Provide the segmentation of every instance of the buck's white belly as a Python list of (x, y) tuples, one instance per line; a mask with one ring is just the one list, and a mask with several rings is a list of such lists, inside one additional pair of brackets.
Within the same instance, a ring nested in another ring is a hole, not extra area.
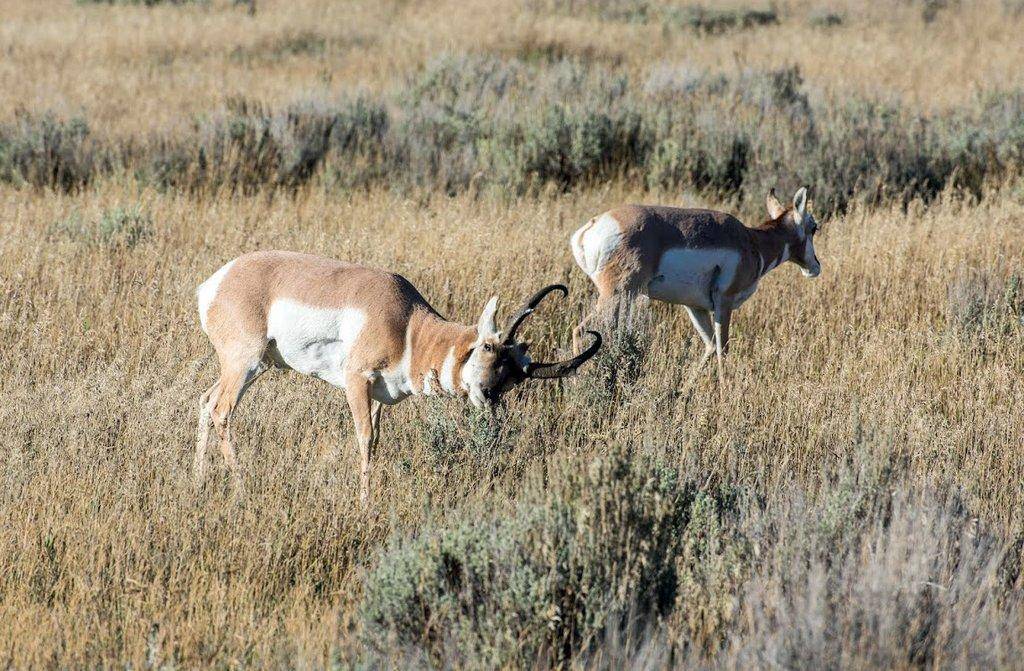
[(271, 305), (267, 319), (267, 336), (275, 341), (276, 353), (287, 366), (300, 373), (320, 378), (337, 387), (345, 387), (345, 364), (365, 324), (366, 316), (361, 310), (353, 308), (331, 309), (313, 307), (288, 299), (278, 299)]
[(664, 251), (656, 273), (648, 285), (648, 295), (653, 299), (708, 310), (713, 309), (711, 296), (713, 289), (723, 290), (733, 282), (740, 259), (739, 253), (733, 250), (720, 248), (702, 249), (675, 248)]

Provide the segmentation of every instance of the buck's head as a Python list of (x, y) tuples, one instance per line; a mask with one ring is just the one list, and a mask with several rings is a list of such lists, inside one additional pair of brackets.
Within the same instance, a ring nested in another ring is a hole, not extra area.
[(767, 209), (773, 220), (779, 220), (789, 233), (789, 259), (799, 266), (804, 276), (812, 278), (820, 275), (821, 267), (814, 248), (813, 238), (818, 229), (818, 224), (807, 208), (807, 187), (801, 187), (794, 196), (792, 208), (784, 208), (777, 198), (773, 188), (769, 193), (767, 200)]
[(477, 407), (497, 404), (505, 392), (528, 379), (555, 379), (571, 375), (576, 369), (597, 352), (601, 344), (601, 336), (590, 330), (593, 340), (589, 347), (577, 356), (565, 361), (553, 363), (533, 362), (527, 354), (529, 344), (516, 339), (517, 329), (536, 308), (543, 298), (554, 291), (560, 291), (567, 297), (568, 289), (562, 285), (549, 285), (532, 296), (517, 313), (511, 317), (503, 334), (497, 330), (495, 320), (497, 305), (497, 296), (491, 298), (483, 309), (476, 327), (477, 337), (470, 350), (461, 371), (461, 379), (472, 403)]

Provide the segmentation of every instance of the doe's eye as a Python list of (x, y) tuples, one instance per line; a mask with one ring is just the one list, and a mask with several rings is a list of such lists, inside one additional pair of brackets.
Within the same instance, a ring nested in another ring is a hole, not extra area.
[(485, 343), (483, 346), (484, 351), (487, 352), (492, 352), (495, 350), (494, 349), (493, 345), (489, 343)]

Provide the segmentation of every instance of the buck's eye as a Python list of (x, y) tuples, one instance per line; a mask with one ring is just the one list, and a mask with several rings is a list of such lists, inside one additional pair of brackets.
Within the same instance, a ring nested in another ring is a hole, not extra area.
[(483, 350), (486, 352), (492, 352), (494, 351), (494, 347), (493, 345), (489, 343), (485, 343), (483, 346)]

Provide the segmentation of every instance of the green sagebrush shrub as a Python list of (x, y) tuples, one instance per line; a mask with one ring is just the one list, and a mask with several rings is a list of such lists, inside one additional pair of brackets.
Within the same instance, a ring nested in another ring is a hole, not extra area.
[(387, 126), (387, 116), (383, 108), (362, 98), (357, 98), (332, 107), (316, 100), (293, 105), (278, 113), (244, 100), (232, 100), (225, 114), (197, 121), (185, 137), (172, 136), (155, 140), (141, 150), (139, 177), (162, 187), (217, 188), (253, 192), (262, 188), (294, 188), (306, 182), (318, 172), (327, 158), (341, 162), (357, 153), (372, 153), (380, 143)]
[(669, 64), (657, 65), (642, 79), (603, 65), (564, 59), (547, 65), (486, 56), (448, 56), (433, 62), (390, 94), (300, 102), (276, 111), (249, 100), (232, 100), (224, 112), (193, 121), (185, 130), (121, 140), (96, 138), (84, 120), (25, 114), (0, 127), (0, 180), (68, 191), (84, 186), (100, 175), (123, 170), (162, 188), (213, 189), (252, 192), (262, 188), (294, 189), (323, 174), (327, 185), (350, 189), (380, 184), (397, 191), (488, 189), (511, 196), (550, 187), (566, 190), (618, 178), (640, 181), (657, 190), (701, 192), (757, 210), (771, 186), (809, 183), (819, 212), (842, 211), (855, 199), (871, 203), (931, 198), (949, 188), (979, 195), (987, 182), (1005, 179), (1024, 169), (1024, 92), (1014, 91), (981, 95), (976, 105), (926, 116), (887, 101), (851, 99), (833, 100), (807, 86), (797, 68), (745, 72), (729, 77)]
[(646, 0), (533, 0), (528, 4), (535, 12), (573, 15), (588, 14), (606, 21), (621, 21), (633, 23), (655, 23), (669, 29), (682, 28), (705, 34), (714, 35), (778, 23), (778, 13), (771, 8), (736, 7), (722, 8), (697, 4), (678, 5), (674, 4), (663, 4)]
[(51, 240), (66, 240), (86, 245), (111, 249), (130, 249), (152, 238), (154, 233), (153, 221), (149, 215), (137, 207), (117, 207), (103, 211), (98, 217), (87, 219), (76, 211), (62, 219), (55, 222), (49, 227), (48, 236)]
[(112, 169), (111, 150), (94, 138), (86, 121), (79, 117), (62, 119), (51, 113), (34, 115), (22, 112), (10, 123), (0, 125), (0, 181), (37, 187), (48, 187), (63, 191), (71, 191), (87, 185), (97, 176)]
[(372, 649), (389, 656), (402, 649), (414, 657), (479, 668), (565, 662), (600, 643), (608, 629), (647, 625), (683, 612), (698, 641), (716, 636), (733, 611), (732, 590), (742, 577), (749, 550), (746, 541), (734, 532), (731, 521), (734, 498), (681, 480), (677, 471), (652, 461), (619, 453), (598, 459), (582, 469), (566, 469), (514, 510), (479, 518), (470, 515), (393, 542), (368, 576), (360, 613), (365, 639)]

